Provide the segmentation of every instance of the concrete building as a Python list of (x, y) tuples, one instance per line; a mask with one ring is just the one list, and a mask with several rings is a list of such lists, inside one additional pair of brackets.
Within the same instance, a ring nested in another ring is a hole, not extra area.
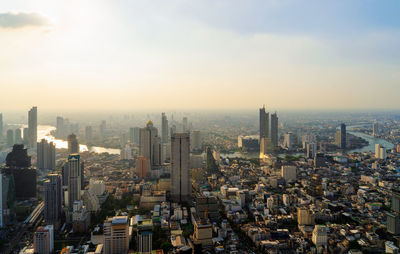
[(278, 133), (278, 117), (276, 112), (272, 114), (271, 115), (271, 140), (274, 147), (277, 147), (278, 145), (279, 134)]
[(34, 252), (38, 254), (46, 254), (53, 253), (54, 249), (54, 230), (53, 225), (48, 225), (44, 227), (39, 226), (34, 234)]
[(79, 144), (76, 135), (72, 133), (73, 134), (68, 135), (67, 142), (68, 140), (68, 153), (71, 154), (75, 154), (79, 153)]
[(44, 218), (46, 223), (55, 225), (56, 228), (58, 228), (61, 217), (62, 209), (62, 192), (61, 179), (60, 175), (56, 174), (48, 174), (47, 179), (44, 183)]
[(128, 216), (116, 216), (111, 218), (107, 218), (104, 223), (104, 254), (126, 254), (129, 249), (129, 221)]
[(162, 152), (161, 151), (161, 141), (158, 135), (158, 131), (150, 120), (145, 127), (140, 129), (139, 152), (139, 156), (142, 156), (146, 158), (147, 169), (151, 170), (156, 169), (160, 166), (162, 161), (161, 156)]
[(143, 253), (143, 254), (152, 252), (152, 226), (153, 228), (152, 222), (150, 219), (138, 221), (137, 228), (137, 239), (138, 249), (139, 253)]
[(168, 143), (168, 121), (166, 116), (164, 112), (162, 113), (161, 122), (161, 137), (162, 143)]
[(287, 132), (284, 136), (284, 140), (283, 147), (287, 149), (289, 151), (291, 151), (293, 146), (293, 136), (292, 132)]
[(343, 150), (347, 148), (347, 139), (346, 130), (346, 126), (343, 122), (340, 126), (340, 127), (339, 131), (338, 129), (335, 135), (335, 142), (338, 147)]
[(327, 245), (327, 239), (328, 239), (326, 226), (322, 225), (316, 225), (313, 231), (312, 236), (312, 241), (317, 247), (326, 247)]
[(314, 225), (315, 223), (315, 217), (311, 210), (310, 210), (307, 208), (303, 207), (299, 207), (298, 209), (297, 207), (297, 216), (298, 224), (301, 225)]
[(192, 132), (192, 136), (191, 149), (193, 151), (201, 151), (202, 147), (201, 134), (201, 132), (197, 130), (196, 130)]
[(295, 166), (288, 166), (286, 165), (281, 167), (281, 177), (285, 179), (286, 182), (289, 182), (296, 181), (297, 177), (297, 170)]
[(69, 155), (68, 160), (66, 164), (68, 172), (68, 202), (67, 206), (72, 206), (75, 200), (76, 201), (81, 200), (81, 170), (80, 155), (76, 154), (73, 154)]
[(260, 131), (259, 135), (260, 141), (261, 143), (262, 138), (266, 138), (270, 137), (269, 134), (269, 113), (267, 112), (265, 112), (265, 106), (262, 107), (264, 108), (260, 108), (259, 111), (259, 117)]
[(91, 145), (93, 141), (93, 130), (92, 126), (86, 126), (85, 129), (85, 137), (86, 143), (87, 145)]
[(14, 144), (14, 131), (12, 129), (8, 129), (6, 133), (7, 139), (7, 145), (8, 147), (12, 147)]
[(174, 133), (171, 138), (171, 197), (174, 202), (185, 202), (189, 201), (191, 192), (190, 173), (190, 133)]
[(54, 170), (56, 165), (56, 151), (55, 146), (52, 142), (48, 142), (44, 139), (42, 139), (41, 142), (37, 142), (37, 168), (40, 169)]
[(37, 144), (37, 107), (35, 106), (31, 108), (28, 113), (28, 146), (34, 149)]

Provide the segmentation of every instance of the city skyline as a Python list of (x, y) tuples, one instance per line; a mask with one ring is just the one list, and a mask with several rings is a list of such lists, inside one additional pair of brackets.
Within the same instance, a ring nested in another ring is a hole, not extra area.
[[(266, 102), (273, 109), (360, 109), (368, 108), (385, 109), (399, 109), (400, 80), (398, 68), (400, 56), (396, 46), (400, 44), (400, 25), (397, 15), (400, 9), (398, 1), (386, 1), (384, 6), (380, 1), (342, 3), (338, 2), (270, 1), (254, 1), (250, 3), (223, 1), (219, 2), (201, 1), (190, 2), (174, 1), (168, 3), (153, 1), (145, 2), (103, 1), (65, 2), (17, 0), (3, 3), (0, 12), (0, 46), (7, 49), (1, 52), (1, 68), (0, 83), (4, 85), (0, 106), (2, 110), (26, 109), (31, 104), (43, 109), (66, 110), (105, 110), (160, 109), (164, 110), (175, 109), (248, 109), (257, 107)], [(71, 104), (67, 95), (72, 91), (80, 91), (73, 96), (78, 103)]]

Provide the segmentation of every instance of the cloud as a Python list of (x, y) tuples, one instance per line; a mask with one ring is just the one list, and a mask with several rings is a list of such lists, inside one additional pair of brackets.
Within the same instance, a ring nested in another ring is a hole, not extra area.
[(21, 12), (19, 13), (7, 12), (5, 13), (0, 13), (0, 27), (9, 28), (20, 28), (28, 26), (45, 26), (49, 24), (49, 23), (48, 19), (40, 14), (36, 13), (27, 13)]

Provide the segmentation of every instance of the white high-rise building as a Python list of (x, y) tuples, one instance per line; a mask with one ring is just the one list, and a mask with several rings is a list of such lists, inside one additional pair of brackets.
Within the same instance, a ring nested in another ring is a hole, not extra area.
[(387, 157), (386, 150), (387, 149), (379, 144), (375, 144), (375, 158), (378, 159), (385, 160)]
[(189, 171), (190, 167), (190, 133), (174, 133), (171, 138), (171, 195), (174, 202), (184, 202), (189, 201), (191, 192), (190, 173)]
[(284, 147), (286, 148), (290, 151), (292, 150), (293, 142), (293, 136), (292, 132), (287, 132), (284, 137)]

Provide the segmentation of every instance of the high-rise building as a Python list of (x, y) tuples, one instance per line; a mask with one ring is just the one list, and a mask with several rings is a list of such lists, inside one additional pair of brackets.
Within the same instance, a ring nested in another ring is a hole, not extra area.
[(28, 128), (24, 128), (23, 131), (23, 143), (26, 145), (28, 145), (29, 139), (29, 133)]
[(260, 158), (264, 158), (268, 153), (271, 153), (274, 149), (274, 147), (271, 138), (267, 137), (262, 137), (260, 141)]
[(104, 254), (124, 254), (128, 252), (129, 246), (129, 221), (128, 216), (116, 216), (111, 218), (107, 218), (104, 223)]
[(44, 218), (46, 223), (55, 225), (57, 227), (60, 221), (62, 209), (62, 192), (61, 179), (60, 175), (56, 174), (49, 174), (46, 179), (44, 183)]
[(386, 150), (387, 149), (379, 144), (375, 144), (375, 158), (378, 159), (385, 160), (387, 157)]
[(193, 152), (194, 151), (201, 151), (202, 145), (201, 139), (201, 135), (200, 131), (196, 130), (192, 132), (192, 141), (191, 143)]
[(162, 114), (162, 120), (161, 118), (162, 126), (162, 134), (161, 132), (162, 143), (168, 143), (168, 121), (166, 116), (164, 112)]
[(327, 245), (328, 236), (327, 235), (327, 230), (326, 226), (322, 225), (316, 225), (313, 231), (312, 236), (312, 241), (317, 247), (326, 247)]
[(53, 253), (54, 249), (54, 229), (53, 225), (48, 225), (44, 227), (42, 226), (38, 227), (34, 235), (34, 252), (38, 254), (46, 254)]
[(271, 115), (271, 140), (274, 147), (277, 147), (278, 145), (278, 137), (279, 139), (278, 132), (278, 117), (276, 112), (272, 114)]
[(36, 176), (37, 174), (35, 169), (31, 167), (31, 157), (27, 153), (27, 149), (24, 149), (24, 145), (17, 144), (13, 146), (13, 150), (7, 155), (6, 160), (6, 166), (2, 170), (2, 174), (13, 176), (14, 180), (14, 186), (12, 187), (15, 191), (15, 200), (26, 200), (32, 198), (36, 198)]
[(188, 126), (188, 119), (187, 117), (183, 117), (182, 124), (182, 132), (184, 132), (184, 133), (189, 131)]
[(0, 141), (3, 137), (3, 116), (1, 112), (0, 115)]
[(343, 122), (340, 126), (340, 127), (339, 131), (338, 129), (335, 135), (335, 141), (337, 146), (341, 149), (345, 149), (347, 148), (346, 139), (347, 141), (346, 132), (346, 126)]
[(297, 177), (297, 170), (295, 166), (282, 166), (281, 169), (281, 177), (285, 179), (286, 182), (295, 181), (296, 181)]
[(37, 143), (37, 107), (35, 106), (31, 108), (28, 113), (28, 143), (29, 147), (35, 147)]
[(101, 140), (103, 141), (105, 137), (106, 127), (106, 122), (107, 121), (103, 120), (100, 125), (99, 127), (100, 139)]
[(284, 137), (284, 147), (288, 149), (288, 151), (291, 151), (292, 150), (293, 142), (293, 136), (292, 132), (287, 132)]
[(14, 145), (14, 133), (12, 129), (8, 129), (7, 132), (7, 146), (11, 147), (12, 146)]
[(93, 141), (93, 131), (92, 126), (86, 126), (85, 129), (85, 135), (86, 143), (87, 145), (91, 145)]
[(313, 212), (309, 209), (304, 207), (298, 207), (297, 210), (297, 220), (299, 225), (314, 225), (315, 223), (315, 216)]
[(378, 135), (379, 135), (379, 126), (377, 122), (374, 122), (372, 125), (372, 134), (374, 137)]
[(136, 163), (137, 163), (136, 167), (140, 178), (146, 178), (147, 176), (148, 171), (147, 166), (148, 166), (147, 162), (147, 158), (143, 156), (139, 156)]
[(191, 192), (190, 173), (189, 171), (190, 167), (190, 133), (177, 133), (172, 135), (171, 140), (171, 196), (174, 202), (185, 202), (189, 201)]
[(267, 112), (265, 112), (265, 106), (262, 107), (264, 108), (260, 108), (259, 110), (259, 114), (260, 132), (260, 140), (261, 142), (262, 138), (267, 137), (265, 138), (269, 137), (269, 113)]
[(55, 168), (55, 157), (56, 153), (55, 150), (55, 146), (52, 142), (48, 143), (45, 139), (42, 139), (41, 142), (37, 142), (37, 168), (39, 169), (43, 169), (54, 170)]
[(138, 221), (137, 229), (137, 233), (138, 249), (139, 253), (151, 253), (152, 251), (152, 229), (153, 225), (152, 224), (152, 220), (148, 219)]
[(73, 134), (68, 135), (67, 142), (68, 140), (68, 153), (71, 154), (79, 153), (79, 144), (76, 135), (72, 133)]
[(14, 143), (17, 144), (21, 144), (23, 143), (21, 130), (22, 129), (18, 128), (16, 130), (15, 128), (14, 134), (15, 138), (14, 139)]
[(162, 161), (161, 158), (161, 146), (160, 139), (158, 136), (158, 132), (151, 121), (149, 121), (145, 128), (140, 128), (139, 156), (144, 156), (147, 160), (147, 169), (154, 169), (160, 165)]
[(61, 138), (63, 138), (65, 134), (65, 126), (63, 117), (58, 116), (56, 119), (56, 137)]
[(76, 154), (73, 154), (69, 155), (68, 160), (66, 164), (68, 171), (68, 206), (72, 206), (75, 200), (76, 201), (81, 200), (81, 189), (82, 181), (81, 177), (82, 170), (80, 160), (80, 155)]

